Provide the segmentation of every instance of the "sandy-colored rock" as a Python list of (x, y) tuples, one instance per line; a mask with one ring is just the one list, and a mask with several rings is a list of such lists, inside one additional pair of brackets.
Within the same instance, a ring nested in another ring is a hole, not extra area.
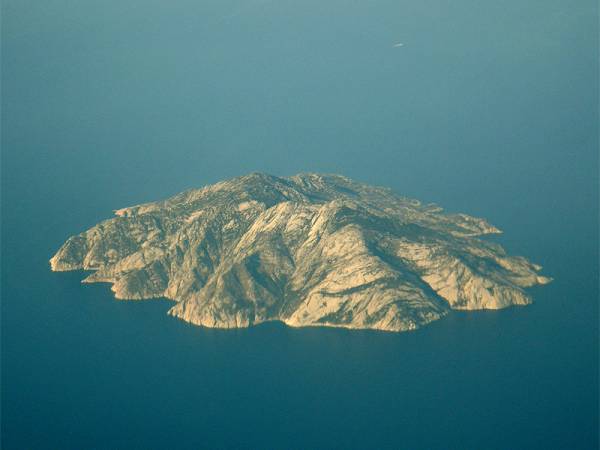
[(496, 309), (532, 302), (524, 288), (549, 282), (549, 278), (539, 275), (540, 267), (520, 257), (509, 257), (501, 247), (477, 237), (500, 231), (484, 220), (461, 214), (445, 214), (441, 208), (398, 196), (388, 189), (362, 184), (337, 175), (304, 174), (283, 178), (262, 174), (251, 174), (200, 189), (187, 191), (166, 200), (115, 210), (115, 217), (67, 240), (50, 261), (52, 271), (94, 270), (83, 282), (110, 282), (117, 299), (141, 299), (165, 297), (177, 302), (168, 313), (186, 321), (207, 327), (228, 328), (246, 327), (266, 321), (279, 320), (291, 326), (328, 326), (399, 331), (414, 329), (442, 317), (451, 309)]

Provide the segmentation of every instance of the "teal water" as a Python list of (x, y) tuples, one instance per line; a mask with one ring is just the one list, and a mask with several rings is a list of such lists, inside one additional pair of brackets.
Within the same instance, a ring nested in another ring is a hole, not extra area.
[[(229, 448), (598, 449), (598, 81), (597, 4), (587, 0), (568, 5), (558, 1), (507, 1), (493, 4), (466, 0), (348, 2), (234, 1), (4, 1), (2, 7), (2, 384), (1, 437), (3, 449)], [(80, 286), (81, 273), (51, 274), (47, 261), (66, 238), (110, 216), (112, 210), (254, 171), (288, 175), (303, 171), (337, 172), (457, 211), (482, 216), (506, 232), (497, 238), (511, 254), (521, 254), (542, 265), (554, 283), (533, 290), (535, 305), (496, 312), (457, 313), (415, 332), (399, 334), (327, 329), (291, 329), (275, 324), (231, 331), (199, 329), (167, 316), (168, 301), (116, 302), (106, 285)]]

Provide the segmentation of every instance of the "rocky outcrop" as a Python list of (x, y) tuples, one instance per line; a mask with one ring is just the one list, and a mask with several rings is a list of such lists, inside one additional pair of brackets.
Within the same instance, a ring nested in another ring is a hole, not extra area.
[(500, 231), (484, 220), (461, 214), (445, 214), (441, 208), (398, 196), (388, 189), (359, 183), (338, 175), (304, 174), (283, 178), (262, 174), (252, 174), (195, 190), (190, 190), (163, 201), (144, 204), (115, 211), (116, 216), (68, 239), (50, 261), (52, 271), (83, 270), (93, 271), (83, 282), (109, 282), (117, 299), (142, 299), (165, 297), (176, 302), (168, 313), (197, 325), (222, 328), (246, 327), (266, 321), (279, 320), (291, 326), (329, 326), (400, 331), (414, 329), (442, 317), (451, 309), (495, 309), (531, 303), (531, 297), (522, 289), (550, 281), (538, 273), (541, 268), (520, 257), (509, 257), (499, 245), (481, 240), (479, 236)]

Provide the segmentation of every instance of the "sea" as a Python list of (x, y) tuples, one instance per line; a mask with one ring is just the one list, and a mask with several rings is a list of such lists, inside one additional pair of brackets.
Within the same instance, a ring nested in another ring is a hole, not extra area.
[[(40, 1), (4, 0), (2, 5), (1, 316), (1, 449), (597, 449), (599, 421), (598, 106), (598, 5), (596, 1), (520, 0), (485, 2), (478, 0), (171, 0), (50, 0)], [(290, 328), (274, 322), (247, 329), (220, 330), (195, 327), (167, 315), (169, 300), (116, 301), (106, 284), (82, 285), (83, 272), (52, 273), (48, 261), (66, 239), (112, 216), (114, 209), (155, 200), (256, 170), (282, 176), (303, 172), (339, 173), (363, 182), (390, 187), (400, 194), (487, 219), (504, 233), (491, 239), (538, 264), (553, 283), (530, 289), (534, 304), (497, 311), (456, 312), (415, 332), (397, 333), (320, 328)]]

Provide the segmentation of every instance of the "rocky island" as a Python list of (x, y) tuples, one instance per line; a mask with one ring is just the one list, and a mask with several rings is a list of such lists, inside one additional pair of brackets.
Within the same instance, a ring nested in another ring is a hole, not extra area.
[(541, 268), (521, 257), (508, 256), (499, 245), (477, 237), (500, 231), (484, 220), (463, 214), (447, 214), (439, 207), (399, 196), (389, 189), (360, 183), (338, 175), (300, 174), (288, 178), (255, 173), (176, 195), (166, 200), (115, 210), (115, 216), (68, 240), (49, 261), (53, 271), (87, 270), (92, 272), (83, 282), (111, 282), (115, 298), (133, 300), (165, 297), (175, 302), (168, 314), (197, 325), (220, 328), (238, 328), (276, 320), (291, 326), (325, 326), (396, 331), (412, 330), (442, 317), (452, 310), (496, 309), (532, 303), (524, 288), (547, 283), (550, 279), (539, 274)]

